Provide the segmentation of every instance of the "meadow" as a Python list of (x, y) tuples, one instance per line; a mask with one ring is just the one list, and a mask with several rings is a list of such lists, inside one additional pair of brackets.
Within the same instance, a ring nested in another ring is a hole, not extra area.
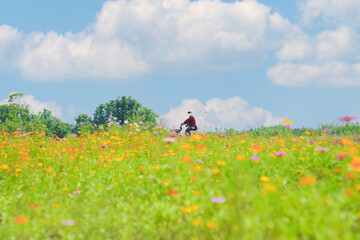
[(350, 136), (334, 136), (327, 133), (317, 134), (307, 131), (296, 137), (289, 128), (284, 134), (257, 134), (253, 132), (215, 133), (196, 133), (190, 137), (176, 134), (159, 126), (149, 131), (133, 124), (120, 128), (113, 126), (91, 134), (70, 135), (63, 139), (47, 137), (42, 131), (26, 133), (19, 131), (9, 134), (4, 132), (0, 133), (0, 239), (202, 239), (360, 239), (360, 166), (359, 143)]

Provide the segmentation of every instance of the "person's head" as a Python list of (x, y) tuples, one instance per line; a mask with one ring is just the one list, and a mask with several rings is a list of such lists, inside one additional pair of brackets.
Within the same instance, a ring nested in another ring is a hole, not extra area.
[(193, 114), (192, 113), (191, 111), (188, 111), (188, 114), (189, 116)]

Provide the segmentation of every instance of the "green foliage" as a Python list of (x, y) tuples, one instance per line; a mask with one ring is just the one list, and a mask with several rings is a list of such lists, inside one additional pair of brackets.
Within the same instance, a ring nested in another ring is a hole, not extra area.
[(100, 104), (96, 109), (94, 115), (94, 123), (97, 125), (107, 125), (111, 116), (118, 122), (123, 125), (126, 121), (137, 122), (141, 121), (147, 124), (152, 126), (156, 124), (156, 121), (159, 116), (152, 110), (142, 106), (139, 102), (132, 98), (123, 96), (121, 98), (119, 97), (104, 104)]

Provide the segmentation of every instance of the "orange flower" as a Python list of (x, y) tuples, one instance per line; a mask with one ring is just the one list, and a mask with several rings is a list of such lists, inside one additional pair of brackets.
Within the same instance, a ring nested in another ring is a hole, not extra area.
[(261, 152), (262, 148), (261, 150), (261, 146), (255, 145), (253, 145), (253, 147), (252, 145), (250, 149), (254, 152)]
[(219, 171), (218, 169), (212, 169), (211, 172), (212, 174), (216, 174), (220, 172)]
[(171, 195), (176, 195), (179, 193), (177, 191), (173, 190), (168, 190), (168, 194)]
[(35, 209), (39, 207), (37, 206), (39, 205), (32, 203), (28, 205), (30, 206), (28, 207), (35, 208)]
[(311, 177), (304, 177), (300, 179), (299, 182), (300, 185), (312, 185), (316, 183), (316, 179), (315, 179)]
[(350, 190), (345, 190), (345, 192), (344, 192), (347, 197), (353, 196), (354, 194), (354, 192)]
[(193, 160), (191, 158), (186, 156), (186, 157), (183, 158), (183, 162), (190, 162)]
[(349, 179), (355, 179), (356, 177), (354, 174), (349, 172), (349, 173), (346, 174), (346, 177)]
[(215, 222), (212, 221), (208, 222), (207, 222), (206, 226), (209, 228), (217, 228), (218, 226), (219, 225)]
[(18, 216), (20, 217), (16, 217), (13, 221), (14, 224), (17, 225), (27, 224), (29, 221), (29, 219), (27, 217), (23, 216)]
[(140, 171), (143, 171), (143, 168), (142, 167), (138, 167), (139, 172)]
[(359, 172), (360, 170), (360, 157), (354, 157), (351, 163), (351, 165), (354, 169), (355, 171)]

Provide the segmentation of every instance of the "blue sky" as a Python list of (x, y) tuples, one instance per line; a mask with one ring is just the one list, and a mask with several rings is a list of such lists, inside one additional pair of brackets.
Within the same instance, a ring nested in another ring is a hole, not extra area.
[(338, 123), (338, 118), (345, 115), (360, 116), (360, 65), (359, 36), (360, 18), (354, 9), (360, 9), (360, 3), (356, 0), (339, 1), (323, 0), (280, 1), (274, 0), (217, 1), (207, 0), (198, 1), (178, 0), (83, 1), (10, 0), (0, 0), (0, 103), (4, 103), (10, 92), (22, 92), (27, 96), (26, 101), (36, 112), (40, 106), (49, 108), (66, 122), (74, 122), (74, 117), (80, 113), (92, 114), (97, 106), (119, 96), (131, 96), (161, 115), (170, 125), (176, 125), (184, 119), (188, 109), (192, 109), (201, 126), (219, 126), (240, 129), (254, 126), (278, 124), (284, 118), (292, 119), (295, 127), (317, 127), (322, 123)]

